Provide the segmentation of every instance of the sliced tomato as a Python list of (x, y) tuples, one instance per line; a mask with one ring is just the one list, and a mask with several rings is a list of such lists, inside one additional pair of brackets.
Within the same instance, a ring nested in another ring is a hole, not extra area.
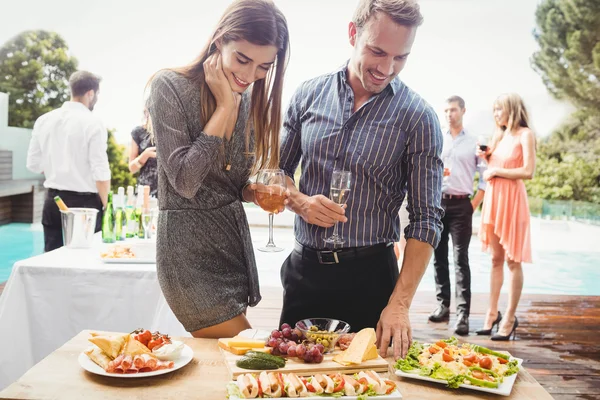
[(278, 382), (281, 387), (282, 390), (284, 390), (285, 386), (283, 378), (281, 373), (277, 373), (276, 375), (277, 379)]
[(472, 363), (475, 362), (476, 358), (477, 358), (476, 354), (472, 353), (469, 354), (463, 357), (463, 359)]
[(368, 380), (364, 377), (362, 378), (361, 378), (357, 381), (361, 384), (367, 385), (367, 386), (369, 385)]
[(390, 394), (391, 392), (395, 390), (396, 386), (395, 382), (388, 380), (384, 380), (384, 381), (388, 387), (386, 391), (386, 394)]
[(508, 360), (504, 358), (498, 357), (498, 360), (500, 364), (507, 364), (509, 361)]
[(258, 378), (256, 380), (258, 384), (258, 396), (261, 397), (262, 397), (263, 392), (260, 381)]
[(339, 392), (343, 390), (344, 388), (345, 383), (344, 379), (340, 377), (339, 383), (334, 387), (333, 391), (335, 392)]
[(436, 345), (441, 348), (446, 348), (448, 346), (445, 342), (441, 341), (437, 341), (439, 342), (436, 342)]
[(331, 374), (327, 375), (332, 379), (334, 383), (334, 387), (333, 392), (338, 392), (342, 390), (343, 390), (345, 382), (342, 375), (338, 373), (336, 374)]
[(463, 360), (463, 364), (468, 367), (472, 366), (472, 362), (471, 362), (467, 360)]
[(473, 370), (472, 373), (473, 377), (477, 379), (480, 379), (485, 380), (486, 376), (488, 375), (483, 372), (478, 370)]
[(439, 349), (436, 347), (432, 346), (428, 349), (430, 353), (431, 354), (435, 354), (439, 352)]
[(444, 361), (449, 362), (454, 361), (454, 358), (448, 354), (444, 352), (442, 355), (443, 362)]
[(306, 386), (308, 390), (309, 391), (314, 393), (315, 391), (316, 393), (316, 390), (312, 384), (307, 382), (306, 385)]

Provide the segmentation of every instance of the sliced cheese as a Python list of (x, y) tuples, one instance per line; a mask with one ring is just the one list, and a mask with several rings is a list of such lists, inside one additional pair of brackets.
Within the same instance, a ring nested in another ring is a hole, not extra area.
[(238, 355), (243, 355), (250, 350), (263, 352), (268, 353), (272, 352), (270, 347), (264, 347), (264, 342), (260, 348), (254, 347), (256, 348), (246, 347), (232, 346), (231, 343), (236, 338), (222, 338), (218, 340), (218, 346), (227, 351), (233, 354)]
[(345, 350), (335, 355), (332, 359), (333, 361), (344, 366), (348, 366), (353, 364), (352, 363), (343, 361), (344, 356), (346, 351)]
[(228, 343), (229, 347), (254, 348), (261, 348), (265, 347), (265, 341), (263, 340), (251, 339), (237, 336), (231, 339), (230, 339)]
[(347, 363), (360, 364), (364, 359), (368, 352), (371, 351), (376, 341), (376, 334), (374, 328), (365, 328), (358, 332), (354, 338), (346, 351), (342, 361)]

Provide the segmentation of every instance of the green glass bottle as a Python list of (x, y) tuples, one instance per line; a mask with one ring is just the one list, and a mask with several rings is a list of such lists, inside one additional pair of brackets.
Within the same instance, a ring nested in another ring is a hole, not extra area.
[(142, 220), (143, 194), (143, 185), (138, 185), (137, 200), (135, 210), (135, 215), (136, 225), (134, 233), (138, 238), (144, 238), (144, 233)]
[(106, 207), (104, 211), (102, 223), (102, 238), (104, 243), (114, 243), (116, 239), (115, 234), (115, 224), (113, 202), (113, 192), (109, 191), (108, 197), (108, 201)]
[(137, 228), (136, 220), (135, 215), (135, 205), (136, 203), (133, 186), (128, 186), (127, 191), (127, 205), (125, 210), (126, 222), (126, 238), (132, 238), (136, 236)]
[(124, 206), (124, 197), (125, 193), (123, 187), (119, 187), (118, 190), (115, 201), (115, 235), (117, 241), (124, 241), (126, 237), (126, 218)]

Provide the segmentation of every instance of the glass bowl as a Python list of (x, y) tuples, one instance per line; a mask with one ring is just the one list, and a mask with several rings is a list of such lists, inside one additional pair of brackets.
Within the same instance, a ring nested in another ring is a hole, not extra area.
[(309, 318), (297, 322), (295, 328), (301, 331), (304, 337), (310, 342), (322, 344), (326, 353), (334, 350), (337, 342), (341, 335), (349, 332), (350, 328), (349, 324), (341, 320), (326, 318)]

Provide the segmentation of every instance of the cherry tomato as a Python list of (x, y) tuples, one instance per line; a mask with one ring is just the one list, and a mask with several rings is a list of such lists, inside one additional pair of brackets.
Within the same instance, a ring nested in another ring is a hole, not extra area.
[(467, 360), (463, 360), (463, 364), (467, 366), (468, 367), (472, 366), (472, 362), (471, 362)]
[(444, 352), (442, 355), (442, 359), (447, 362), (449, 362), (454, 361), (453, 357), (448, 354)]
[(442, 341), (438, 341), (437, 343), (436, 341), (436, 345), (441, 348), (446, 348), (447, 346), (447, 344), (446, 343)]
[(162, 344), (162, 340), (158, 339), (158, 340), (153, 339), (149, 341), (147, 347), (151, 350), (152, 350), (157, 346), (161, 344)]
[(476, 360), (477, 356), (475, 354), (471, 353), (463, 357), (463, 359), (468, 361), (472, 363)]
[(430, 354), (435, 354), (439, 352), (439, 349), (433, 346), (429, 347), (429, 350)]
[(498, 360), (500, 364), (507, 364), (509, 361), (503, 358), (498, 357)]
[(488, 357), (482, 357), (484, 358), (480, 359), (479, 364), (482, 367), (480, 368), (489, 369), (491, 368), (493, 363), (491, 359)]

